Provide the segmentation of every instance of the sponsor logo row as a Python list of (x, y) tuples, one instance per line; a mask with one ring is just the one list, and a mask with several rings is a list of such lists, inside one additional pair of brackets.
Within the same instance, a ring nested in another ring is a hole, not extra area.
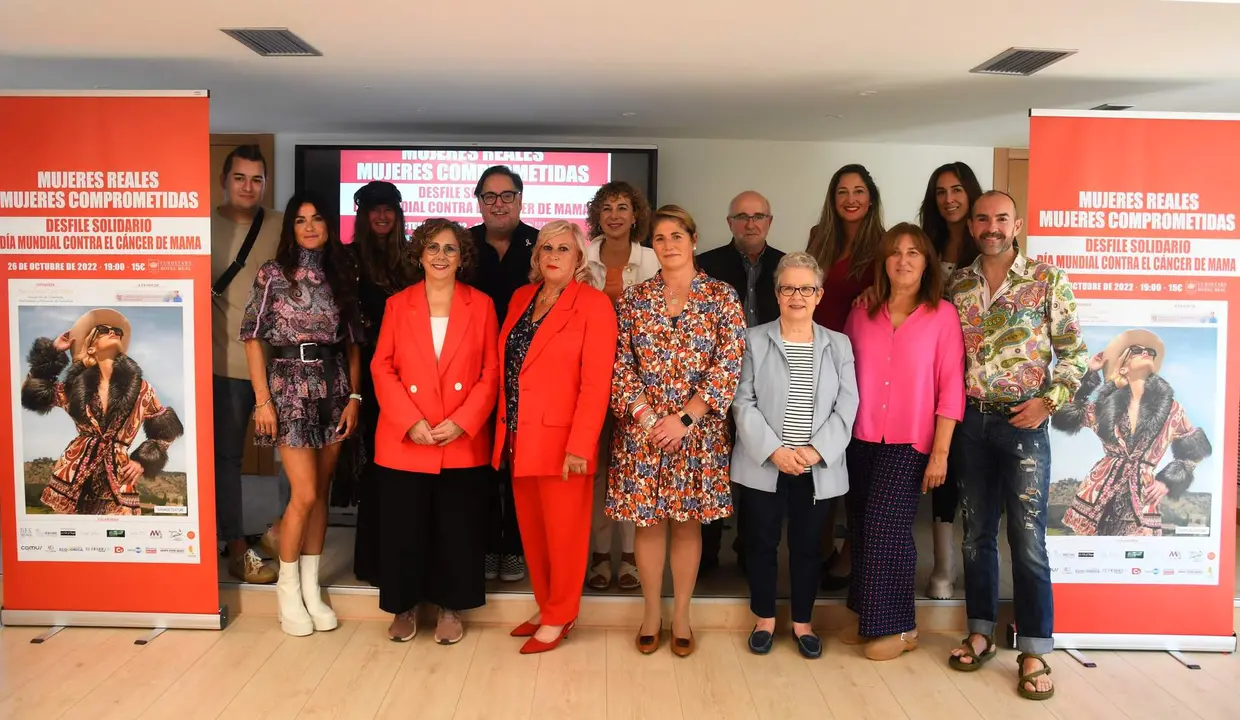
[(1158, 552), (1134, 550), (1104, 552), (1094, 551), (1061, 551), (1058, 556), (1065, 559), (1114, 559), (1189, 562), (1203, 562), (1217, 560), (1217, 555), (1214, 551), (1192, 550), (1175, 550)]
[(123, 554), (148, 555), (179, 555), (196, 556), (197, 552), (193, 544), (177, 547), (124, 546), (118, 545), (109, 546), (97, 545), (64, 545), (52, 543), (46, 544), (19, 544), (19, 551), (26, 552), (64, 554), (107, 554), (118, 555)]
[(39, 537), (48, 538), (103, 537), (111, 539), (121, 539), (159, 541), (186, 542), (195, 540), (198, 534), (194, 531), (181, 528), (165, 528), (145, 530), (117, 529), (53, 529), (24, 526), (19, 529), (19, 537), (23, 539)]

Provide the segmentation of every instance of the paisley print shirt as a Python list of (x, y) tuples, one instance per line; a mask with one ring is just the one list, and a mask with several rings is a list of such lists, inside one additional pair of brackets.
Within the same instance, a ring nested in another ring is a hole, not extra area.
[(1032, 261), (1018, 254), (1001, 286), (992, 292), (981, 273), (980, 256), (972, 265), (958, 269), (949, 280), (949, 294), (957, 309), (962, 324), (966, 354), (966, 397), (991, 402), (1020, 402), (1035, 396), (1048, 396), (1058, 408), (1072, 399), (1086, 369), (1088, 356), (1077, 314), (1073, 291), (1065, 272), (1049, 264)]

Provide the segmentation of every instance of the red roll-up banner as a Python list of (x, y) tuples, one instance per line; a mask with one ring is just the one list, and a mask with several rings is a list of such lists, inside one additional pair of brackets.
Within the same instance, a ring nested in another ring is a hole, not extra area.
[(1233, 614), (1237, 484), (1237, 409), (1240, 405), (1240, 329), (1229, 314), (1240, 297), (1240, 178), (1222, 159), (1240, 151), (1240, 115), (1149, 114), (1034, 110), (1031, 115), (1027, 254), (1066, 270), (1076, 292), (1079, 314), (1092, 361), (1072, 412), (1059, 411), (1051, 424), (1052, 470), (1047, 544), (1054, 584), (1056, 644), (1064, 648), (1234, 651)]
[(211, 370), (209, 115), (206, 91), (79, 93), (13, 91), (0, 93), (0, 222), (0, 327), (7, 344), (0, 421), (0, 466), (12, 469), (9, 481), (0, 483), (4, 624), (219, 628), (226, 622), (219, 602), (214, 514)]

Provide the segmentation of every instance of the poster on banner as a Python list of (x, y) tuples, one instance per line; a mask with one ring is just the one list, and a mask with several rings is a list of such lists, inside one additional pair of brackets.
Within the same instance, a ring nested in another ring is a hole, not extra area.
[[(21, 401), (13, 406), (14, 469), (15, 497), (25, 498), (18, 511), (19, 561), (81, 561), (86, 555), (96, 562), (199, 563), (196, 436), (186, 432), (182, 418), (195, 417), (194, 377), (195, 363), (191, 334), (194, 295), (191, 281), (158, 281), (12, 279), (8, 280), (10, 345), (8, 355), (14, 359), (11, 392)], [(93, 405), (105, 416), (122, 417), (108, 453), (99, 453)], [(97, 369), (98, 360), (116, 354), (108, 388), (103, 387)]]
[(537, 229), (553, 220), (570, 220), (585, 228), (588, 211), (587, 205), (599, 187), (610, 181), (611, 153), (578, 151), (566, 152), (536, 151), (408, 149), (404, 150), (343, 150), (340, 154), (340, 191), (341, 239), (351, 241), (355, 214), (353, 197), (357, 190), (372, 180), (391, 182), (400, 190), (408, 234), (429, 217), (445, 217), (468, 226), (479, 224), (482, 220), (473, 192), (483, 172), (493, 165), (505, 165), (522, 177), (521, 219)]
[(1094, 355), (1076, 401), (1059, 411), (1052, 420), (1051, 439), (1053, 460), (1047, 525), (1053, 577), (1056, 583), (1217, 584), (1220, 541), (1219, 524), (1231, 518), (1223, 512), (1224, 471), (1220, 461), (1225, 408), (1215, 389), (1225, 384), (1227, 303), (1080, 299), (1077, 306), (1086, 344)]
[(7, 309), (0, 316), (7, 347), (2, 395), (9, 403), (0, 428), (10, 441), (0, 445), (0, 463), (11, 469), (11, 482), (0, 483), (5, 581), (2, 621), (7, 624), (157, 624), (168, 627), (221, 627), (215, 545), (211, 406), (210, 203), (209, 113), (206, 91), (97, 91), (93, 93), (0, 93), (0, 288)]
[(1238, 425), (1235, 409), (1240, 402), (1240, 335), (1230, 313), (1240, 299), (1240, 179), (1216, 161), (1220, 152), (1240, 148), (1240, 116), (1032, 111), (1031, 116), (1027, 255), (1065, 269), (1072, 281), (1090, 363), (1077, 395), (1051, 418), (1052, 467), (1047, 524), (1047, 547), (1055, 591), (1056, 637), (1076, 648), (1080, 637), (1109, 648), (1145, 647), (1142, 637), (1159, 636), (1166, 648), (1234, 651), (1232, 599), (1234, 595)]

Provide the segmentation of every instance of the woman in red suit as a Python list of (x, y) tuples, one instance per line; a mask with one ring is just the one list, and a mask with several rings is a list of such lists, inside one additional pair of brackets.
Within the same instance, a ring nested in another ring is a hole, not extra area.
[(587, 561), (591, 526), (593, 482), (599, 440), (608, 406), (617, 335), (616, 317), (609, 297), (589, 285), (585, 235), (577, 225), (556, 220), (541, 229), (532, 258), (531, 282), (512, 296), (499, 342), (503, 373), (493, 464), (497, 469), (505, 458), (512, 472), (515, 504), (529, 575), (539, 612), (512, 632), (514, 637), (530, 637), (520, 651), (525, 655), (553, 649), (570, 631), (577, 618)]
[(485, 468), (493, 445), (491, 419), (498, 390), (497, 319), (490, 297), (464, 283), (474, 267), (474, 247), (468, 231), (453, 221), (437, 218), (425, 221), (413, 234), (410, 245), (417, 283), (388, 298), (371, 369), (380, 412), (376, 428), (375, 457), (381, 543), (379, 575), (380, 607), (395, 616), (388, 633), (391, 640), (405, 642), (415, 637), (417, 605), (426, 601), (439, 607), (435, 640), (446, 645), (460, 641), (464, 631), (458, 611), (480, 607), (485, 603), (483, 520), (488, 472)]

